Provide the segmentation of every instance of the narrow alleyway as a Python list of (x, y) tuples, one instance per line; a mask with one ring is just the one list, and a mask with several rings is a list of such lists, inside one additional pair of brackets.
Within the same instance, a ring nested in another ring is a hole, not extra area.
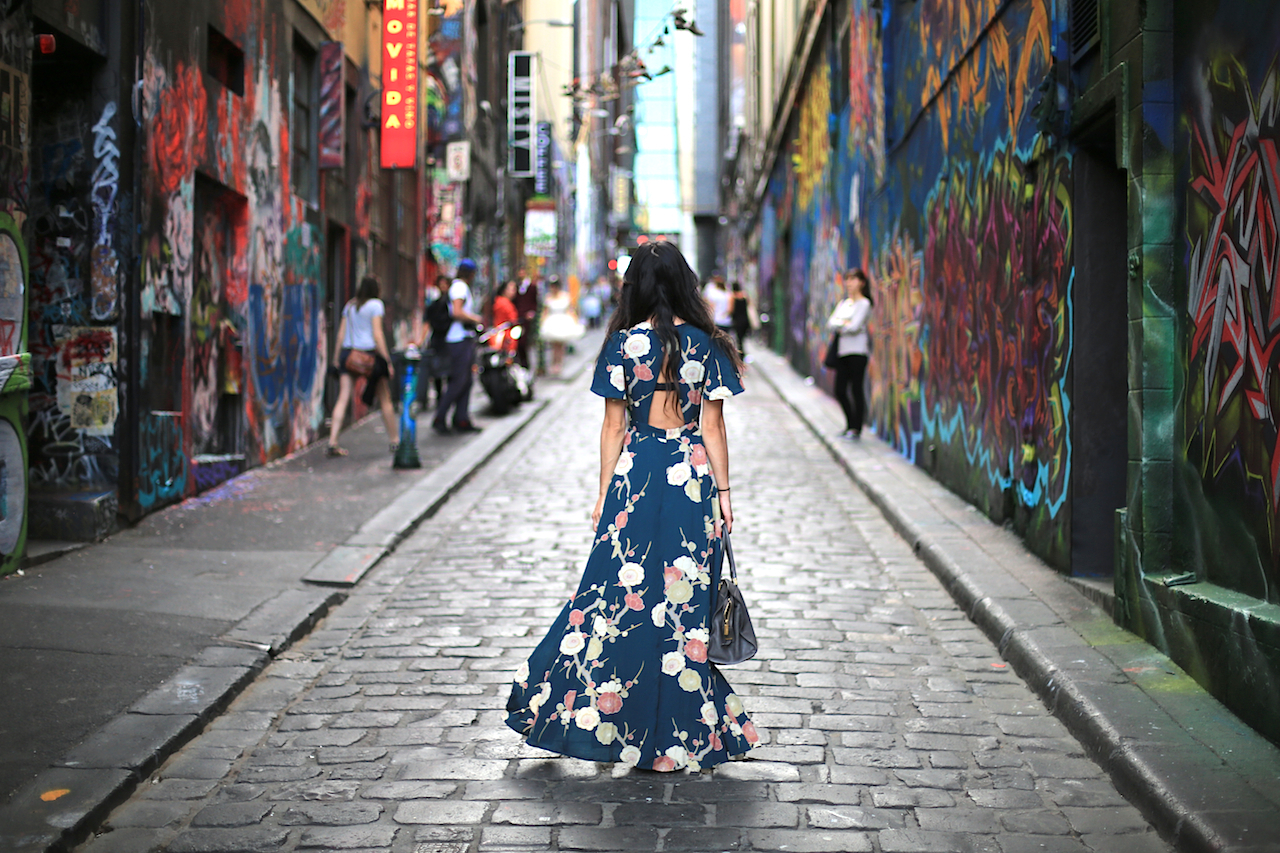
[(696, 775), (661, 775), (555, 757), (526, 746), (502, 722), (509, 678), (573, 589), (586, 556), (596, 477), (600, 403), (584, 389), (561, 398), (381, 565), (306, 639), (274, 663), (207, 731), (169, 761), (135, 797), (111, 814), (108, 831), (78, 849), (85, 851), (375, 850), (420, 853), (574, 850), (633, 851), (1080, 851), (1143, 853), (1168, 849), (1005, 663), (791, 410), (760, 379), (750, 380), (748, 394), (727, 404), (738, 524), (735, 542), (762, 647), (759, 659), (726, 671), (763, 736), (751, 758)]

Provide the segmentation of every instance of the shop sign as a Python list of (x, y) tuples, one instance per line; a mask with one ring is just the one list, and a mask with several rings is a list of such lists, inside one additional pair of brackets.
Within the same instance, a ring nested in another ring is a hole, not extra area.
[(418, 0), (384, 0), (380, 164), (382, 168), (413, 169), (415, 165), (417, 148), (418, 88)]
[(509, 55), (508, 82), (508, 172), (511, 177), (520, 178), (534, 177), (535, 88), (534, 83), (536, 64), (534, 53), (523, 51), (512, 51)]

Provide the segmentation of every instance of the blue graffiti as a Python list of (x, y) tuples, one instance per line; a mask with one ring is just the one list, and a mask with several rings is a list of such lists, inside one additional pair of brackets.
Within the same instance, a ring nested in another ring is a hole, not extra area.
[[(266, 412), (276, 414), (295, 402), (309, 399), (316, 381), (320, 316), (322, 309), (317, 284), (284, 285), (276, 297), (281, 304), (268, 306), (268, 291), (260, 284), (250, 285), (248, 298), (250, 333), (253, 348), (251, 366), (258, 401)], [(269, 319), (273, 316), (279, 319), (274, 323)]]
[(145, 512), (178, 500), (185, 492), (188, 473), (188, 460), (182, 449), (182, 433), (180, 421), (177, 417), (147, 413), (142, 416), (140, 435), (140, 447), (138, 477), (138, 503)]

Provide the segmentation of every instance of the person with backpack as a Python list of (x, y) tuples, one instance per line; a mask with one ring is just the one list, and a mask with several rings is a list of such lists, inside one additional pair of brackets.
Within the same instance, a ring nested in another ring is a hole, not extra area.
[(422, 354), (421, 381), (419, 385), (419, 400), (425, 410), (428, 386), (434, 387), (436, 401), (442, 397), (448, 372), (445, 337), (452, 319), (448, 299), (449, 277), (437, 274), (433, 283), (427, 286), (424, 296), (423, 336), (418, 346)]
[[(475, 357), (476, 329), (483, 326), (483, 320), (475, 311), (471, 287), (477, 272), (475, 261), (465, 257), (458, 264), (455, 277), (447, 292), (451, 320), (443, 337), (449, 364), (448, 383), (444, 393), (440, 398), (432, 424), (433, 431), (443, 435), (481, 431), (470, 419), (469, 408)], [(435, 324), (430, 316), (428, 322)], [(427, 311), (432, 314), (432, 305)]]

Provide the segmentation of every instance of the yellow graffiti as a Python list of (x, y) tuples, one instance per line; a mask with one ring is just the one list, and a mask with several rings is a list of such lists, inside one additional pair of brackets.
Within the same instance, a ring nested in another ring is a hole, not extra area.
[[(1003, 81), (1029, 81), (1033, 67), (1045, 67), (1052, 57), (1049, 0), (1030, 0), (1025, 24), (1012, 33), (1005, 20), (994, 18), (1003, 0), (926, 0), (920, 14), (920, 46), (923, 56), (937, 56), (925, 73), (925, 83), (920, 92), (920, 109), (936, 109), (944, 150), (948, 148), (953, 134), (962, 122), (981, 121), (990, 104), (1002, 100), (1007, 104), (1009, 127), (1018, 128), (1026, 112), (1027, 100), (1033, 88), (1025, 85), (1006, 86)], [(986, 58), (978, 50), (965, 55), (984, 35), (985, 30)], [(992, 86), (999, 86), (993, 97)]]
[(797, 201), (799, 210), (806, 210), (813, 200), (814, 192), (828, 163), (830, 148), (829, 118), (831, 110), (830, 87), (830, 69), (826, 63), (820, 63), (814, 74), (801, 105), (797, 149), (794, 159), (798, 191)]

